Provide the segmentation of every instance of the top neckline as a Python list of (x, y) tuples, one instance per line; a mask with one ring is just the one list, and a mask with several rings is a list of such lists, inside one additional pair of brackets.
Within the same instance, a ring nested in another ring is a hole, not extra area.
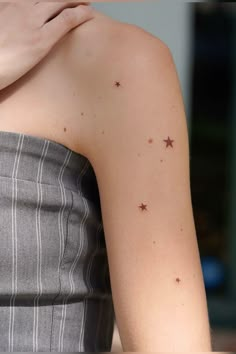
[(0, 135), (3, 134), (7, 135), (18, 136), (22, 135), (31, 139), (36, 139), (34, 140), (43, 142), (47, 141), (49, 142), (55, 146), (59, 146), (77, 155), (84, 157), (85, 156), (71, 149), (65, 145), (58, 142), (54, 140), (42, 137), (29, 134), (23, 133), (25, 132), (20, 132), (4, 131), (0, 130)]

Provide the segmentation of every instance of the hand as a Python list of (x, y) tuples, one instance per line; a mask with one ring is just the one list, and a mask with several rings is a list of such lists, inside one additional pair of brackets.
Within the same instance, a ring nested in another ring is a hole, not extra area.
[(27, 3), (18, 1), (17, 3), (13, 2), (0, 2), (0, 90), (8, 86), (17, 80), (25, 74), (41, 61), (50, 51), (55, 44), (65, 35), (71, 30), (89, 20), (93, 18), (93, 8), (87, 5), (91, 3), (71, 2), (53, 2), (31, 1)]

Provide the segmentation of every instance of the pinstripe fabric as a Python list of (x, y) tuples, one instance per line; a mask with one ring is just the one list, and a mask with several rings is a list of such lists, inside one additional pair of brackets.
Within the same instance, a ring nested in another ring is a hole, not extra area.
[(99, 193), (95, 173), (87, 158), (54, 141), (19, 133), (0, 131), (0, 301), (0, 351), (12, 352), (25, 351), (41, 352), (46, 351), (64, 352), (111, 351), (114, 322), (114, 310), (111, 292), (108, 262), (102, 220)]

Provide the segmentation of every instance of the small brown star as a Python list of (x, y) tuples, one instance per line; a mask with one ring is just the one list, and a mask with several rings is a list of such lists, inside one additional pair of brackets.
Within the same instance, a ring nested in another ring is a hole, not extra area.
[(120, 82), (116, 81), (115, 85), (118, 87), (121, 86)]
[(146, 207), (147, 209), (147, 205), (146, 205), (142, 203), (139, 207), (140, 208), (143, 210), (147, 210)]
[(153, 139), (151, 137), (148, 141), (148, 143), (151, 143), (149, 144), (153, 143)]
[(179, 278), (178, 278), (176, 278), (176, 282), (178, 282), (179, 284), (180, 280)]
[(64, 129), (65, 133), (67, 129), (66, 128), (65, 126)]
[(168, 138), (162, 141), (166, 142), (166, 147), (171, 146), (173, 149), (173, 144), (174, 140), (171, 140), (169, 136), (168, 137)]

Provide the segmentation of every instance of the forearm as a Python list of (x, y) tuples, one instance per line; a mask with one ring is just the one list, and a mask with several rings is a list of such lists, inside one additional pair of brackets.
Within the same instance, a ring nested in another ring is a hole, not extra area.
[[(118, 295), (118, 290), (114, 292), (114, 299), (117, 312), (116, 318), (122, 345), (124, 351), (186, 352), (195, 352), (212, 351), (210, 327), (208, 315), (206, 296), (201, 268), (197, 248), (187, 244), (183, 247), (186, 251), (176, 256), (179, 251), (175, 248), (174, 241), (170, 247), (167, 241), (166, 248), (154, 253), (153, 249), (146, 247), (141, 248), (136, 246), (132, 250), (127, 244), (127, 257), (129, 257), (129, 267), (122, 271), (122, 278), (123, 290)], [(189, 256), (187, 252), (188, 247), (193, 247), (189, 251)], [(192, 266), (185, 267), (184, 262)], [(173, 262), (173, 266), (169, 265)]]
[(124, 351), (133, 351), (176, 352), (198, 352), (212, 351), (211, 342), (210, 329), (207, 312), (206, 305), (204, 301), (204, 294), (198, 293), (193, 294), (193, 303), (189, 302), (184, 294), (177, 294), (174, 290), (171, 296), (165, 296), (160, 300), (155, 290), (155, 282), (160, 280), (149, 276), (150, 285), (140, 283), (140, 286), (133, 287), (131, 300), (126, 314), (116, 316), (122, 345)]

